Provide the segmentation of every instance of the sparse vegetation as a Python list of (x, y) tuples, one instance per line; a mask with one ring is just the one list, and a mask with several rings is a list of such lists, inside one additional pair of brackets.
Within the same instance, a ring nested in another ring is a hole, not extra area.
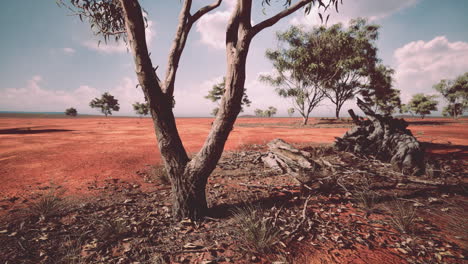
[(233, 218), (234, 222), (236, 223), (235, 236), (239, 244), (240, 248), (250, 253), (257, 254), (269, 254), (274, 253), (279, 245), (278, 244), (280, 237), (280, 228), (273, 224), (274, 219), (265, 217), (263, 209), (254, 205), (247, 205), (244, 207), (238, 208), (234, 211)]
[(415, 222), (417, 209), (413, 205), (408, 202), (406, 202), (396, 199), (387, 207), (392, 217), (390, 219), (390, 224), (397, 230), (403, 233), (411, 233), (414, 229)]
[(64, 200), (60, 197), (53, 193), (51, 193), (42, 196), (31, 204), (27, 209), (27, 213), (34, 217), (38, 217), (43, 220), (48, 218), (48, 217), (56, 215), (64, 211), (68, 207)]

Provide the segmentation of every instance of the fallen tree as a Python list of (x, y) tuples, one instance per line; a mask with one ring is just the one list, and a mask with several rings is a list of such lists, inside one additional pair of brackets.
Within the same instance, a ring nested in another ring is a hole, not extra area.
[(421, 173), (424, 169), (424, 151), (422, 146), (407, 128), (408, 124), (402, 119), (398, 119), (388, 115), (383, 116), (376, 113), (366, 104), (362, 100), (358, 99), (357, 106), (367, 115), (367, 120), (363, 120), (356, 116), (352, 110), (348, 110), (356, 126), (344, 134), (342, 138), (337, 138), (334, 145), (337, 150), (348, 151), (366, 156), (372, 156), (385, 162), (389, 162), (397, 169), (403, 172), (412, 173)]

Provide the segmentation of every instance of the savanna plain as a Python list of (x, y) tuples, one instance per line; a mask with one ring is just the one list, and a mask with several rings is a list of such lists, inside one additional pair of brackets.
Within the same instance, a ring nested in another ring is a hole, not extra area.
[[(301, 126), (299, 118), (238, 118), (226, 144), (223, 157), (209, 180), (207, 191), (211, 215), (201, 222), (190, 221), (174, 222), (171, 216), (170, 188), (165, 177), (151, 119), (145, 118), (109, 117), (48, 118), (11, 116), (0, 118), (0, 262), (8, 263), (297, 263), (464, 263), (467, 255), (467, 216), (466, 181), (468, 154), (468, 119), (455, 120), (446, 118), (406, 119), (413, 134), (424, 146), (431, 170), (414, 182), (410, 176), (394, 170), (389, 165), (374, 159), (334, 150), (332, 143), (353, 126), (348, 120), (313, 118), (308, 126)], [(261, 153), (267, 151), (266, 144), (275, 138), (280, 138), (331, 166), (335, 184), (314, 183), (305, 190), (285, 174), (274, 172), (260, 162)], [(202, 146), (211, 126), (212, 118), (177, 118), (177, 126), (188, 153), (196, 153)]]

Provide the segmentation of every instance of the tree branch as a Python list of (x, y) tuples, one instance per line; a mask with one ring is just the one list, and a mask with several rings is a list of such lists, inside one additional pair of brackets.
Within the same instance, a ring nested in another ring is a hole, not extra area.
[(186, 43), (188, 35), (194, 23), (200, 18), (208, 12), (216, 8), (221, 4), (222, 0), (216, 0), (213, 4), (203, 7), (196, 12), (193, 16), (190, 13), (191, 6), (192, 4), (192, 0), (185, 0), (183, 7), (180, 12), (178, 25), (175, 37), (169, 54), (165, 80), (164, 84), (163, 91), (168, 97), (172, 97), (174, 89), (176, 74), (179, 64), (180, 59)]
[(252, 37), (264, 29), (268, 27), (272, 26), (278, 22), (278, 21), (287, 16), (293, 13), (299, 9), (303, 7), (314, 0), (302, 0), (286, 9), (267, 19), (259, 23), (252, 27)]
[(199, 9), (191, 18), (191, 22), (193, 23), (199, 19), (201, 17), (207, 13), (220, 6), (222, 0), (216, 0), (215, 2), (210, 5), (205, 6)]

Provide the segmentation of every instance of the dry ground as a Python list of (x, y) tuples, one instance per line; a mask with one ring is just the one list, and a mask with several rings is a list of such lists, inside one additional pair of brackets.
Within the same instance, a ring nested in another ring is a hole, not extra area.
[[(278, 118), (270, 119), (239, 119), (226, 147), (227, 152), (210, 179), (208, 190), (212, 216), (201, 223), (184, 222), (175, 223), (171, 220), (169, 190), (160, 179), (159, 158), (155, 146), (155, 140), (149, 119), (130, 118), (40, 119), (1, 118), (0, 123), (0, 169), (1, 187), (0, 261), (10, 263), (163, 263), (167, 261), (186, 263), (260, 262), (329, 263), (463, 263), (467, 255), (466, 221), (467, 217), (466, 182), (468, 143), (466, 119), (455, 123), (448, 119), (412, 120), (410, 128), (417, 137), (424, 142), (430, 154), (431, 170), (425, 177), (431, 184), (424, 184), (408, 181), (408, 176), (393, 172), (385, 163), (332, 150), (318, 145), (331, 142), (346, 131), (349, 124), (317, 119), (308, 127), (298, 126), (299, 119)], [(317, 183), (311, 192), (302, 192), (287, 175), (278, 175), (265, 168), (257, 159), (265, 142), (278, 137), (297, 144), (333, 165), (331, 173), (338, 182), (331, 187)], [(246, 242), (245, 223), (238, 219), (249, 219), (245, 214), (240, 217), (235, 213), (247, 205), (259, 217), (257, 222), (272, 228), (274, 243), (264, 251)], [(178, 120), (183, 141), (189, 152), (197, 152), (209, 130), (211, 119), (187, 119)], [(399, 230), (398, 214), (411, 212), (416, 207), (409, 230)]]

